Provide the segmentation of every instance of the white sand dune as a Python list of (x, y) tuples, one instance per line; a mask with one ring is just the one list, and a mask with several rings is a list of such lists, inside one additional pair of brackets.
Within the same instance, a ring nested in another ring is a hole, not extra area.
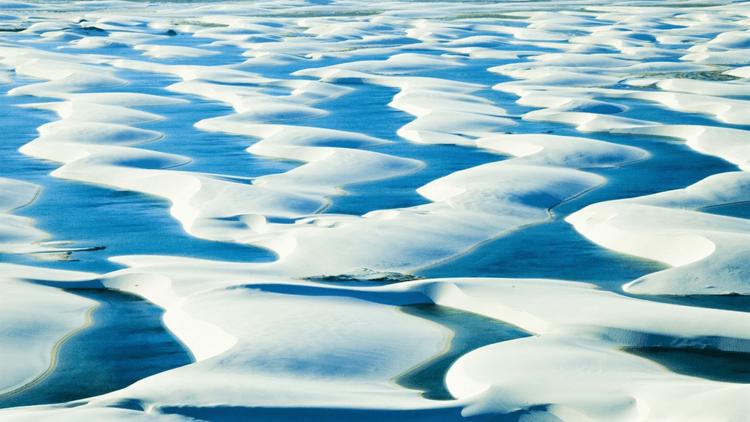
[(31, 203), (37, 196), (39, 189), (36, 185), (11, 179), (0, 178), (0, 252), (6, 253), (11, 252), (29, 252), (39, 249), (35, 244), (49, 236), (44, 232), (35, 228), (31, 219), (12, 215), (13, 211)]
[[(490, 101), (470, 94), (482, 88), (479, 85), (418, 76), (384, 76), (336, 67), (328, 68), (306, 69), (296, 73), (307, 76), (318, 76), (323, 82), (359, 81), (399, 89), (399, 93), (394, 96), (390, 106), (403, 111), (415, 117), (413, 121), (399, 129), (397, 135), (416, 143), (435, 144), (453, 144), (467, 146), (473, 145), (471, 139), (505, 131), (517, 123), (505, 116), (505, 110), (494, 105)], [(374, 68), (372, 71), (379, 71), (380, 63), (357, 62)]]
[(590, 239), (607, 247), (623, 252), (667, 263), (675, 268), (647, 275), (626, 285), (626, 290), (644, 294), (748, 294), (746, 255), (748, 226), (746, 219), (710, 214), (700, 211), (706, 208), (746, 201), (748, 185), (748, 175), (743, 171), (712, 176), (686, 188), (638, 198), (594, 204), (572, 215), (568, 219), (576, 228)]

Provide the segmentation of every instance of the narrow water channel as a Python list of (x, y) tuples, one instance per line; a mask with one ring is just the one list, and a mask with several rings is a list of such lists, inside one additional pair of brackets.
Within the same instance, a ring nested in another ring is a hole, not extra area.
[(718, 381), (733, 383), (750, 384), (750, 353), (738, 352), (730, 352), (712, 349), (668, 348), (653, 347), (649, 348), (628, 348), (624, 351), (653, 361), (667, 368), (675, 373)]
[(453, 399), (445, 384), (445, 376), (449, 368), (458, 358), (478, 348), (491, 344), (526, 337), (531, 335), (512, 325), (476, 314), (432, 304), (406, 306), (399, 308), (405, 313), (432, 321), (448, 328), (454, 333), (445, 351), (439, 355), (402, 375), (395, 382), (405, 387), (423, 391), (422, 395), (426, 398), (436, 400), (448, 400)]
[(143, 378), (190, 363), (194, 359), (176, 338), (166, 330), (161, 321), (163, 310), (144, 300), (135, 296), (115, 291), (91, 289), (68, 290), (68, 292), (97, 301), (98, 305), (92, 312), (89, 324), (62, 342), (57, 350), (53, 365), (43, 376), (15, 392), (0, 397), (0, 408), (66, 402), (98, 395), (121, 389)]

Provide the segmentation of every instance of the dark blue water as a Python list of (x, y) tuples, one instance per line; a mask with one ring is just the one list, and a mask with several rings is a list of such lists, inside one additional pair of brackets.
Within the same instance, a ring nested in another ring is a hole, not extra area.
[(460, 357), (471, 351), (487, 345), (529, 336), (530, 334), (518, 328), (503, 322), (471, 313), (434, 305), (418, 305), (401, 307), (402, 312), (438, 323), (452, 330), (454, 334), (447, 350), (443, 353), (402, 375), (396, 381), (402, 386), (423, 391), (422, 395), (426, 398), (436, 400), (448, 400), (453, 399), (445, 384), (445, 375), (452, 364)]
[[(619, 290), (622, 284), (641, 276), (665, 268), (662, 264), (621, 254), (601, 248), (580, 235), (564, 218), (587, 205), (602, 201), (640, 196), (685, 187), (713, 174), (736, 170), (736, 166), (721, 159), (697, 153), (680, 141), (663, 138), (606, 134), (581, 134), (572, 127), (556, 123), (521, 121), (519, 125), (507, 129), (512, 133), (546, 133), (568, 136), (581, 136), (644, 149), (650, 153), (650, 158), (620, 167), (601, 169), (585, 169), (607, 178), (606, 184), (553, 208), (551, 218), (545, 223), (529, 226), (485, 243), (460, 257), (418, 271), (419, 275), (429, 277), (466, 276), (541, 278), (554, 278), (592, 282), (610, 290)], [(496, 91), (483, 93), (513, 114), (520, 115), (532, 109), (515, 104), (516, 97)], [(671, 122), (673, 112), (652, 113), (645, 103), (644, 115), (632, 111), (630, 117), (656, 119), (664, 117), (665, 122)], [(680, 124), (706, 124), (702, 116), (685, 115)], [(502, 81), (502, 77), (485, 74), (482, 83), (489, 84)]]
[(348, 195), (332, 198), (332, 203), (327, 212), (360, 215), (373, 210), (415, 206), (429, 202), (417, 193), (416, 189), (431, 181), (460, 170), (504, 159), (501, 156), (474, 148), (469, 148), (450, 145), (424, 145), (410, 143), (396, 135), (397, 129), (413, 120), (413, 116), (388, 106), (397, 90), (369, 84), (349, 84), (355, 91), (334, 101), (321, 104), (320, 107), (330, 111), (329, 115), (323, 118), (315, 119), (314, 124), (321, 127), (364, 133), (371, 136), (391, 141), (392, 143), (370, 147), (371, 150), (395, 156), (415, 159), (424, 163), (425, 167), (414, 173), (403, 177), (345, 186)]
[[(36, 137), (35, 127), (53, 118), (50, 114), (26, 109), (14, 108), (16, 104), (30, 101), (26, 98), (0, 96), (0, 107), (13, 113), (0, 113), (0, 125), (6, 133), (0, 145), (0, 176), (32, 182), (41, 186), (42, 190), (35, 203), (16, 212), (35, 219), (37, 227), (50, 233), (53, 239), (71, 241), (70, 248), (104, 248), (92, 251), (74, 252), (62, 261), (37, 261), (44, 256), (22, 256), (0, 255), (0, 260), (27, 263), (66, 269), (104, 272), (119, 268), (106, 259), (111, 256), (130, 254), (158, 254), (192, 256), (201, 258), (243, 261), (268, 261), (274, 258), (273, 254), (256, 248), (198, 239), (186, 234), (177, 221), (169, 215), (169, 204), (163, 200), (137, 193), (114, 190), (89, 184), (57, 179), (48, 175), (60, 165), (30, 158), (19, 153), (16, 149)], [(74, 211), (61, 213), (61, 207)]]
[[(548, 222), (528, 227), (484, 244), (463, 256), (418, 272), (421, 276), (430, 277), (461, 276), (471, 274), (476, 276), (557, 278), (570, 280), (594, 282), (607, 289), (618, 290), (622, 284), (641, 276), (665, 268), (662, 264), (627, 256), (604, 249), (594, 244), (576, 232), (574, 228), (563, 220), (566, 216), (590, 204), (607, 200), (640, 196), (690, 185), (712, 174), (736, 170), (735, 166), (720, 159), (695, 153), (682, 143), (662, 141), (642, 137), (607, 135), (595, 135), (600, 139), (643, 148), (651, 153), (651, 158), (619, 168), (587, 170), (607, 177), (607, 183), (583, 195), (554, 208), (552, 217)], [(570, 135), (570, 131), (560, 130), (556, 133)]]
[[(169, 214), (167, 202), (150, 196), (51, 178), (48, 174), (59, 165), (23, 157), (16, 149), (36, 136), (35, 127), (58, 117), (46, 112), (13, 108), (18, 104), (41, 99), (0, 96), (0, 127), (5, 132), (0, 144), (0, 176), (31, 181), (43, 187), (39, 200), (18, 212), (35, 219), (38, 227), (49, 232), (54, 240), (69, 240), (71, 247), (95, 249), (70, 253), (55, 261), (37, 261), (35, 256), (0, 255), (0, 260), (71, 269), (104, 272), (118, 268), (106, 258), (129, 254), (162, 254), (231, 261), (256, 262), (273, 260), (273, 254), (257, 248), (200, 240), (189, 236)], [(620, 168), (590, 170), (609, 179), (606, 185), (554, 208), (549, 222), (526, 227), (485, 243), (461, 256), (418, 271), (418, 275), (427, 277), (472, 276), (557, 278), (592, 282), (606, 289), (619, 290), (621, 284), (665, 267), (602, 249), (578, 234), (563, 218), (589, 204), (606, 200), (639, 196), (686, 186), (713, 174), (737, 169), (723, 160), (695, 153), (680, 142), (645, 137), (601, 134), (586, 136), (649, 150), (652, 158)], [(149, 375), (188, 363), (191, 357), (161, 324), (161, 310), (132, 296), (106, 291), (76, 291), (99, 302), (92, 323), (60, 346), (57, 365), (47, 376), (14, 396), (0, 397), (0, 407), (73, 400), (118, 389)], [(398, 128), (411, 121), (413, 117), (387, 106), (396, 91), (390, 88), (351, 83), (354, 92), (318, 106), (332, 113), (294, 123), (358, 132), (394, 141), (390, 144), (370, 147), (374, 151), (422, 160), (426, 166), (412, 175), (345, 187), (349, 195), (334, 198), (328, 212), (360, 214), (376, 209), (406, 207), (426, 203), (414, 190), (434, 179), (462, 169), (507, 158), (473, 148), (410, 144), (396, 135)], [(188, 99), (190, 105), (143, 108), (165, 116), (165, 120), (139, 125), (166, 134), (162, 140), (141, 147), (191, 157), (182, 169), (247, 178), (289, 170), (300, 163), (256, 157), (244, 151), (255, 139), (198, 131), (192, 126), (198, 120), (233, 113), (226, 105), (164, 90), (177, 79), (171, 76), (120, 70), (116, 73), (131, 83), (113, 90), (150, 93)], [(404, 311), (446, 326), (456, 333), (448, 351), (398, 379), (402, 385), (423, 390), (426, 398), (450, 399), (442, 380), (447, 369), (458, 356), (483, 345), (522, 337), (528, 334), (497, 321), (436, 306), (404, 307)], [(515, 96), (490, 89), (492, 85), (509, 79), (484, 70), (508, 62), (500, 60), (472, 60), (462, 67), (414, 73), (487, 85), (477, 93), (518, 116), (530, 109), (515, 104)], [(717, 124), (708, 117), (671, 112), (645, 102), (616, 101), (632, 108), (620, 115), (668, 123)], [(240, 64), (244, 59), (236, 47), (211, 47), (222, 54), (199, 58), (151, 59), (127, 48), (110, 52), (125, 58), (173, 64)], [(287, 79), (291, 71), (349, 61), (345, 58), (328, 58), (317, 61), (302, 59), (287, 66), (267, 67), (241, 64), (241, 69)], [(519, 126), (501, 129), (513, 133), (549, 133), (581, 136), (572, 128), (561, 124), (519, 121)], [(195, 46), (212, 41), (179, 34), (159, 42), (167, 44)], [(747, 205), (735, 204), (706, 211), (745, 217), (750, 215)], [(648, 352), (650, 358), (671, 366), (675, 356)], [(698, 298), (652, 298), (683, 303)], [(53, 41), (34, 45), (52, 50), (59, 45)], [(413, 46), (410, 51), (431, 54), (441, 53)], [(382, 54), (358, 57), (362, 60), (385, 59)], [(726, 300), (707, 306), (732, 307)], [(228, 408), (227, 419), (235, 414)]]
[(75, 334), (58, 347), (55, 366), (43, 376), (15, 393), (0, 396), (0, 408), (38, 404), (66, 402), (102, 394), (125, 387), (143, 378), (189, 363), (193, 360), (191, 356), (172, 335), (167, 332), (161, 322), (161, 309), (140, 298), (122, 293), (104, 290), (71, 290), (68, 292), (97, 301), (98, 305), (92, 314), (92, 323)]
[(676, 373), (718, 381), (731, 383), (746, 384), (750, 383), (750, 353), (738, 352), (729, 352), (713, 349), (662, 348), (657, 347), (649, 348), (626, 348), (625, 351), (653, 361)]

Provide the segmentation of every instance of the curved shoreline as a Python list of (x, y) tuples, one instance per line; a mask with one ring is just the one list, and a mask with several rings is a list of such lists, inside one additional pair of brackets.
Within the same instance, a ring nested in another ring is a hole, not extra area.
[(45, 371), (38, 375), (30, 381), (12, 390), (4, 392), (0, 392), (0, 408), (3, 408), (2, 401), (24, 392), (36, 386), (51, 374), (55, 369), (57, 365), (58, 354), (62, 346), (78, 334), (86, 330), (92, 326), (93, 322), (93, 314), (100, 305), (96, 304), (86, 312), (84, 322), (80, 327), (68, 333), (54, 344), (50, 356), (50, 363)]
[[(144, 300), (128, 294), (106, 289), (72, 289), (71, 294), (86, 292), (86, 296), (97, 298), (100, 302), (86, 312), (86, 324), (69, 333), (55, 344), (50, 364), (46, 370), (31, 381), (11, 391), (0, 395), (0, 404), (1, 408), (57, 403), (47, 401), (61, 393), (66, 397), (57, 400), (65, 403), (75, 396), (74, 400), (90, 398), (89, 391), (99, 391), (96, 395), (117, 390), (126, 386), (123, 382), (98, 385), (97, 382), (110, 382), (109, 378), (101, 378), (100, 371), (125, 371), (110, 365), (112, 367), (101, 366), (96, 355), (88, 356), (84, 350), (65, 351), (70, 348), (88, 347), (81, 341), (86, 341), (83, 335), (90, 332), (89, 336), (96, 336), (96, 343), (106, 344), (107, 339), (101, 337), (101, 330), (106, 330), (109, 335), (118, 335), (117, 332), (110, 332), (112, 328), (108, 323), (108, 319), (123, 316), (119, 313), (108, 316), (101, 321), (97, 320), (96, 313), (106, 307), (111, 307), (113, 302), (123, 295), (132, 296), (128, 301), (136, 300), (151, 308), (157, 309)], [(70, 371), (83, 363), (85, 367), (96, 366), (99, 372), (93, 371), (84, 383), (87, 388), (75, 388), (77, 376), (63, 375), (57, 373), (61, 370)], [(140, 365), (151, 364), (144, 359), (131, 358), (129, 365)], [(117, 344), (115, 356), (128, 351)], [(114, 328), (121, 330), (123, 324), (131, 324), (135, 321), (122, 321)], [(163, 351), (155, 348), (150, 354), (157, 355)], [(159, 313), (157, 317), (158, 325), (163, 327)], [(68, 355), (65, 362), (60, 361), (64, 354)], [(166, 369), (180, 366), (167, 364)], [(88, 361), (81, 363), (81, 358)], [(144, 372), (139, 366), (138, 371)], [(137, 349), (143, 349), (141, 344)], [(52, 379), (61, 376), (65, 378)], [(138, 328), (134, 325), (131, 330)], [(164, 327), (164, 333), (168, 333)], [(159, 335), (155, 333), (149, 336)], [(189, 363), (186, 361), (179, 364)]]

